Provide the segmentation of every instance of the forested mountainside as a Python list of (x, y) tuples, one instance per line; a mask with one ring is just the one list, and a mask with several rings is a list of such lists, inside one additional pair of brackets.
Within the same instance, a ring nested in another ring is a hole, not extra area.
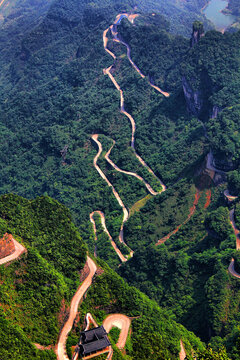
[(233, 15), (240, 16), (240, 9), (239, 2), (236, 0), (229, 0), (229, 2), (227, 8)]
[[(39, 196), (36, 200), (27, 200), (11, 195), (2, 196), (0, 204), (3, 212), (2, 233), (10, 232), (25, 244), (35, 262), (46, 264), (45, 268), (55, 275), (53, 282), (59, 281), (59, 291), (53, 286), (58, 300), (51, 315), (54, 326), (48, 330), (45, 319), (41, 320), (48, 336), (44, 336), (34, 323), (22, 333), (21, 338), (46, 345), (55, 344), (60, 325), (55, 321), (63, 297), (68, 304), (78, 283), (78, 272), (83, 266), (86, 250), (70, 220), (69, 212), (49, 196), (61, 202), (70, 209), (73, 220), (90, 252), (105, 262), (135, 287), (129, 307), (125, 307), (130, 292), (115, 309), (116, 286), (129, 287), (103, 264), (104, 276), (93, 287), (98, 295), (87, 299), (82, 305), (90, 308), (100, 322), (108, 310), (107, 297), (112, 311), (124, 311), (128, 316), (140, 316), (134, 309), (142, 305), (142, 320), (136, 323), (136, 338), (128, 348), (129, 357), (139, 359), (139, 343), (141, 322), (146, 320), (148, 310), (166, 314), (158, 306), (166, 308), (169, 327), (174, 326), (174, 343), (173, 348), (167, 334), (156, 358), (161, 358), (163, 348), (170, 358), (176, 358), (181, 337), (179, 327), (169, 319), (181, 323), (211, 345), (216, 352), (223, 344), (233, 360), (240, 358), (239, 343), (239, 279), (227, 273), (227, 269), (240, 269), (239, 255), (236, 251), (236, 232), (240, 222), (239, 207), (240, 174), (239, 165), (239, 52), (240, 32), (234, 34), (209, 31), (204, 35), (202, 24), (195, 21), (191, 40), (179, 35), (188, 33), (189, 9), (194, 13), (205, 4), (201, 2), (169, 2), (168, 12), (184, 20), (184, 31), (178, 30), (180, 22), (168, 21), (156, 8), (153, 2), (147, 14), (144, 0), (135, 9), (135, 2), (58, 0), (52, 3), (47, 13), (20, 37), (16, 49), (10, 48), (11, 33), (1, 32), (6, 45), (1, 61), (0, 74), (0, 194), (15, 193), (30, 199)], [(159, 330), (153, 341), (148, 334), (143, 347), (156, 349), (161, 335)], [(22, 327), (20, 310), (15, 323), (11, 311), (4, 323)], [(103, 308), (99, 307), (98, 299), (108, 279), (114, 277), (103, 298)], [(57, 212), (58, 207), (68, 220), (49, 215), (48, 208)], [(15, 263), (5, 269), (14, 272), (3, 276), (14, 281), (16, 267)], [(193, 335), (193, 343), (185, 332), (192, 346), (203, 348)], [(71, 229), (77, 235), (72, 239), (64, 240)], [(127, 18), (116, 17), (121, 12), (132, 14)], [(154, 300), (158, 305), (141, 295), (139, 289)], [(191, 348), (186, 339), (186, 350), (191, 358)], [(29, 345), (35, 356), (44, 356)], [(75, 249), (78, 239), (81, 245), (78, 254)], [(156, 328), (161, 329), (165, 320), (161, 319)], [(76, 331), (69, 340), (76, 342)], [(230, 218), (235, 225), (235, 234), (231, 225)], [(34, 314), (36, 304), (30, 303)], [(141, 326), (149, 328), (149, 323), (145, 322)], [(24, 254), (21, 261), (28, 261)], [(47, 356), (56, 356), (49, 352)]]
[(40, 23), (44, 16), (46, 15), (51, 3), (51, 0), (26, 0), (22, 1), (16, 0), (4, 0), (0, 2), (0, 50), (1, 54), (0, 61), (1, 73), (3, 77), (7, 68), (10, 66), (12, 61), (15, 57), (21, 47), (21, 42), (26, 35), (36, 26)]
[(205, 27), (210, 29), (213, 25), (204, 17), (201, 11), (207, 3), (207, 0), (170, 0), (166, 1), (150, 0), (142, 0), (137, 3), (137, 8), (145, 12), (156, 11), (161, 14), (165, 16), (170, 22), (170, 31), (176, 34), (186, 36), (190, 36), (191, 31), (192, 27), (192, 23), (197, 20), (202, 21)]
[[(7, 232), (12, 234), (25, 248), (25, 253), (13, 262), (0, 266), (0, 277), (1, 281), (0, 294), (0, 360), (13, 359), (56, 359), (54, 349), (61, 327), (68, 316), (70, 301), (80, 282), (80, 273), (86, 261), (86, 250), (79, 233), (73, 224), (68, 210), (56, 201), (48, 197), (40, 197), (31, 201), (15, 195), (5, 195), (0, 197), (0, 238)], [(115, 347), (113, 359), (176, 359), (180, 350), (180, 339), (184, 344), (187, 352), (191, 355), (191, 349), (203, 350), (204, 346), (197, 337), (171, 319), (168, 313), (136, 289), (127, 285), (121, 278), (104, 263), (100, 262), (98, 266), (98, 271), (92, 286), (79, 310), (79, 321), (75, 322), (74, 328), (69, 337), (67, 346), (70, 350), (72, 345), (76, 346), (79, 339), (79, 329), (83, 329), (85, 315), (90, 311), (100, 325), (108, 313), (122, 313), (132, 318), (132, 332), (128, 339), (127, 356), (122, 355), (119, 350)], [(35, 344), (39, 344), (48, 349), (40, 351)]]
[(56, 343), (60, 328), (65, 318), (70, 301), (79, 283), (79, 272), (84, 266), (86, 259), (86, 248), (75, 226), (71, 221), (70, 213), (65, 207), (54, 200), (47, 197), (40, 197), (35, 200), (30, 201), (15, 195), (3, 195), (0, 199), (0, 238), (6, 233), (10, 234), (26, 248), (26, 252), (17, 260), (11, 264), (0, 265), (0, 277), (1, 281), (0, 294), (0, 344), (0, 358), (4, 360), (10, 357), (14, 359), (56, 359), (54, 351), (39, 351), (33, 344), (38, 343), (47, 345)]

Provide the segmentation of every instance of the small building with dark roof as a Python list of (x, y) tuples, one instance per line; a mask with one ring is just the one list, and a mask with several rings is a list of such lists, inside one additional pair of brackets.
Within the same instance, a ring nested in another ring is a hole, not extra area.
[(104, 351), (108, 349), (111, 344), (108, 338), (107, 333), (103, 326), (101, 326), (90, 330), (81, 332), (80, 336), (79, 347), (79, 352), (82, 357), (86, 357), (94, 354), (100, 351)]

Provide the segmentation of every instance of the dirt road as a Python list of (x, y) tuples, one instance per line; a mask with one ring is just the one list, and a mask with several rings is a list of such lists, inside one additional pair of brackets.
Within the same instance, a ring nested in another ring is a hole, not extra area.
[(181, 339), (180, 343), (181, 351), (180, 349), (179, 358), (180, 360), (184, 360), (186, 356), (186, 353)]
[(21, 244), (14, 239), (13, 240), (15, 248), (15, 249), (14, 253), (2, 259), (0, 259), (0, 265), (7, 263), (16, 259), (22, 254), (27, 251), (25, 247), (21, 245)]
[(70, 312), (68, 320), (67, 320), (62, 329), (59, 338), (57, 345), (56, 350), (57, 359), (60, 360), (70, 360), (69, 359), (66, 353), (66, 343), (68, 334), (71, 330), (73, 325), (74, 319), (75, 319), (77, 314), (78, 308), (80, 302), (87, 290), (91, 285), (92, 283), (92, 279), (97, 269), (96, 265), (90, 257), (87, 257), (87, 263), (89, 267), (90, 271), (89, 275), (87, 277), (83, 282), (81, 286), (80, 286), (72, 299), (70, 308)]
[(116, 327), (120, 329), (121, 330), (118, 341), (116, 345), (119, 349), (123, 349), (126, 343), (127, 338), (129, 330), (131, 324), (131, 320), (125, 315), (121, 314), (111, 314), (103, 321), (103, 325), (107, 332), (108, 333), (109, 333), (112, 327)]

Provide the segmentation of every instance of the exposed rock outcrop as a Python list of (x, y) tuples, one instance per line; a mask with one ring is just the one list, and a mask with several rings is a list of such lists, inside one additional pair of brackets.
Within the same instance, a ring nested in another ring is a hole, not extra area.
[(199, 90), (194, 91), (193, 89), (187, 80), (185, 76), (184, 75), (182, 80), (183, 88), (183, 89), (187, 105), (188, 111), (194, 115), (198, 117), (201, 111), (203, 104), (203, 97), (201, 91)]
[(15, 250), (15, 246), (13, 240), (13, 238), (11, 234), (5, 233), (3, 237), (0, 240), (0, 259), (1, 259), (12, 254)]
[(218, 107), (220, 106), (214, 105), (212, 109), (212, 114), (211, 112), (210, 117), (214, 119), (217, 118), (218, 114), (222, 111), (222, 108)]
[(198, 21), (195, 21), (193, 24), (193, 28), (192, 35), (190, 41), (190, 46), (192, 47), (199, 42), (199, 41), (204, 35), (204, 30), (202, 22)]

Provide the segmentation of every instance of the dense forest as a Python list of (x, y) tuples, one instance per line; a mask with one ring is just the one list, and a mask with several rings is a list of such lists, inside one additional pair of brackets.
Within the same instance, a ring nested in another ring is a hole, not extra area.
[[(112, 0), (35, 2), (27, 0), (23, 3), (11, 2), (9, 7), (3, 7), (0, 28), (0, 195), (0, 235), (10, 233), (27, 248), (27, 253), (8, 267), (1, 266), (0, 319), (1, 323), (0, 344), (7, 335), (10, 340), (0, 351), (0, 358), (37, 359), (55, 359), (53, 351), (39, 351), (31, 344), (54, 345), (66, 311), (79, 282), (79, 273), (84, 265), (87, 252), (97, 255), (101, 270), (80, 309), (80, 321), (69, 337), (68, 352), (77, 341), (85, 313), (90, 310), (100, 324), (109, 312), (121, 312), (135, 318), (132, 322), (132, 336), (128, 342), (125, 356), (114, 347), (114, 359), (176, 359), (182, 339), (190, 360), (195, 350), (198, 359), (240, 359), (239, 302), (240, 281), (227, 272), (231, 259), (235, 258), (235, 271), (240, 270), (240, 261), (229, 213), (233, 209), (236, 226), (240, 229), (240, 203), (238, 198), (229, 203), (223, 194), (226, 189), (237, 198), (240, 190), (239, 106), (240, 78), (240, 32), (217, 32), (201, 13), (206, 0), (160, 2), (155, 0), (127, 1)], [(103, 48), (103, 33), (121, 12), (138, 13), (133, 24), (125, 18), (117, 27), (118, 39), (109, 29), (107, 47), (116, 57), (115, 61)], [(128, 261), (122, 265), (101, 222), (100, 211), (104, 214), (107, 228), (117, 246)], [(136, 125), (134, 148), (131, 144), (132, 126), (120, 106), (120, 95), (124, 96), (124, 110), (133, 117)], [(97, 133), (102, 149), (96, 163), (112, 186), (107, 184), (94, 163), (99, 148), (92, 135)], [(107, 160), (106, 155), (111, 148), (110, 158), (119, 169), (139, 175), (144, 181), (117, 170)], [(104, 70), (112, 66), (111, 73), (122, 92), (118, 91)], [(130, 46), (130, 57), (144, 76), (139, 75), (129, 61), (126, 44)], [(123, 208), (113, 191), (118, 194), (128, 214), (123, 224)], [(16, 336), (24, 344), (22, 352), (18, 354)], [(96, 233), (88, 216), (94, 212)], [(234, 12), (234, 0), (228, 4)], [(154, 194), (150, 193), (146, 183), (152, 187)], [(170, 96), (163, 96), (162, 91), (168, 92)], [(140, 162), (137, 153), (147, 164)], [(207, 349), (201, 340), (210, 345)]]
[(75, 225), (71, 221), (71, 216), (67, 209), (56, 201), (47, 197), (41, 197), (31, 201), (15, 195), (2, 195), (0, 201), (0, 229), (1, 235), (7, 232), (12, 234), (16, 240), (20, 241), (28, 251), (20, 259), (7, 266), (1, 265), (0, 270), (1, 285), (0, 292), (1, 305), (0, 320), (1, 324), (0, 337), (0, 358), (4, 360), (10, 357), (14, 359), (56, 359), (54, 351), (39, 351), (32, 343), (39, 343), (45, 345), (55, 344), (58, 334), (71, 299), (79, 283), (79, 271), (83, 268), (86, 258), (86, 248)]
[(240, 16), (240, 11), (239, 2), (236, 0), (229, 0), (228, 4), (227, 9), (230, 10), (233, 15)]

